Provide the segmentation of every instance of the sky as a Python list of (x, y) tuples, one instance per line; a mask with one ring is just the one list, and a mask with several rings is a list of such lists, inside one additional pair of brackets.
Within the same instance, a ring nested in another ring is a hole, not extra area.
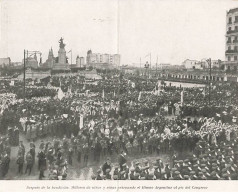
[[(238, 7), (238, 1), (234, 0), (121, 0), (11, 0), (0, 0), (1, 8), (1, 12), (0, 57), (10, 57), (13, 62), (22, 61), (24, 49), (42, 51), (43, 63), (47, 58), (49, 50), (51, 46), (56, 57), (59, 47), (58, 41), (62, 36), (66, 45), (66, 52), (72, 50), (73, 62), (74, 64), (77, 55), (85, 57), (89, 49), (96, 53), (119, 53), (121, 56), (121, 64), (125, 64), (140, 63), (140, 57), (143, 64), (150, 59), (147, 54), (151, 53), (151, 61), (161, 63), (180, 64), (186, 59), (193, 59), (200, 60), (206, 58), (218, 59), (225, 60), (225, 53), (226, 11), (232, 8)], [(70, 59), (71, 55), (67, 54)]]

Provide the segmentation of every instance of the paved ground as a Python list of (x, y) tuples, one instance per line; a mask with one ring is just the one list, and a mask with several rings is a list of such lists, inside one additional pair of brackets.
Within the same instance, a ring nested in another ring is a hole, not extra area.
[[(73, 166), (69, 166), (67, 179), (76, 180), (81, 180), (90, 179), (93, 172), (95, 174), (98, 169), (105, 161), (107, 157), (101, 157), (101, 158), (100, 162), (95, 162), (90, 159), (93, 159), (93, 156), (89, 156), (89, 161), (87, 166), (83, 166), (82, 164), (78, 163), (76, 159), (74, 157), (73, 162)], [(16, 163), (16, 158), (18, 150), (18, 147), (12, 147), (11, 153), (11, 157), (10, 168), (8, 174), (7, 174), (5, 179), (12, 180), (37, 180), (39, 177), (39, 173), (37, 169), (37, 166), (38, 160), (36, 157), (36, 163), (33, 167), (33, 169), (31, 175), (29, 176), (25, 174), (20, 175), (16, 172), (18, 167)], [(149, 162), (151, 166), (152, 164), (158, 156), (156, 154), (152, 155), (140, 155), (142, 154), (135, 156), (129, 156), (127, 157), (128, 161), (128, 165), (130, 166), (130, 164), (137, 160), (137, 161), (142, 162), (146, 158)], [(29, 151), (29, 142), (26, 140), (24, 135), (20, 135), (20, 140), (22, 140), (25, 146), (26, 152)], [(170, 158), (166, 155), (160, 155), (159, 157), (161, 158), (163, 162), (169, 162), (168, 158)], [(41, 139), (40, 139), (35, 142), (36, 148), (36, 154), (38, 153), (39, 149), (39, 145), (41, 141)], [(113, 155), (115, 156), (111, 156), (112, 162), (114, 165), (117, 161), (117, 155)], [(44, 138), (44, 142), (46, 143), (48, 141), (52, 141), (52, 137), (46, 137), (48, 138)], [(48, 171), (45, 172), (46, 180), (48, 177)], [(167, 116), (167, 118), (174, 118), (174, 116)], [(25, 164), (24, 166), (24, 172), (25, 170)]]
[[(90, 179), (92, 174), (96, 172), (105, 161), (107, 157), (101, 157), (101, 158), (100, 162), (96, 162), (92, 161), (93, 157), (94, 156), (90, 156), (89, 161), (87, 166), (83, 166), (82, 164), (78, 163), (76, 159), (74, 157), (73, 160), (73, 164), (71, 167), (69, 164), (68, 174), (67, 179), (76, 180), (81, 180)], [(38, 160), (36, 157), (36, 162), (34, 166), (33, 167), (31, 175), (29, 176), (26, 174), (18, 174), (18, 167), (16, 163), (16, 158), (18, 150), (18, 147), (12, 147), (11, 154), (11, 159), (9, 171), (5, 178), (7, 180), (37, 180), (39, 177), (39, 172), (37, 169), (37, 164)], [(152, 164), (158, 156), (156, 154), (152, 155), (140, 155), (142, 154), (135, 156), (127, 156), (128, 162), (129, 167), (133, 162), (137, 161), (142, 162), (146, 158), (149, 162), (152, 167)], [(20, 138), (24, 143), (26, 150), (26, 152), (29, 151), (29, 143), (21, 134)], [(39, 145), (41, 140), (37, 140), (35, 143), (36, 147), (36, 153), (37, 155), (39, 149)], [(163, 155), (159, 157), (165, 162), (169, 162), (168, 157), (169, 156)], [(112, 163), (113, 164), (117, 163), (117, 155), (113, 155), (112, 157), (111, 155)], [(45, 138), (44, 141), (52, 141), (52, 138)], [(46, 180), (48, 177), (48, 171), (45, 172)], [(24, 170), (22, 171), (25, 171), (25, 163), (24, 166)]]

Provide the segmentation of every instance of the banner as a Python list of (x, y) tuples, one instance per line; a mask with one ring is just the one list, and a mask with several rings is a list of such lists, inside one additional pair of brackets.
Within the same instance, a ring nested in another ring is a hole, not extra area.
[(83, 127), (83, 115), (80, 115), (80, 119), (79, 128), (82, 129)]
[(65, 95), (61, 88), (59, 88), (57, 98), (58, 96), (59, 101), (60, 100), (64, 97), (65, 97)]

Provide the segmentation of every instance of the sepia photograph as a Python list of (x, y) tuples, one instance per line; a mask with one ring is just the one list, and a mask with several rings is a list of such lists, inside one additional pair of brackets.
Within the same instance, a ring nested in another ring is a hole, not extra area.
[(126, 0), (0, 0), (0, 23), (0, 180), (36, 180), (35, 185), (42, 180), (108, 180), (104, 183), (116, 180), (198, 180), (204, 184), (204, 180), (238, 180), (238, 1), (234, 0)]

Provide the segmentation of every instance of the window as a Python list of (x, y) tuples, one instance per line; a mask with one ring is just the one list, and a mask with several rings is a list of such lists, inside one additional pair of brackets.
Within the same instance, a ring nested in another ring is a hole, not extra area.
[(235, 22), (238, 22), (238, 16), (235, 16)]
[(228, 31), (231, 31), (231, 27), (229, 27)]
[(237, 46), (235, 46), (234, 49), (236, 51), (238, 51)]
[(237, 61), (237, 56), (234, 56), (234, 61)]
[(231, 47), (229, 45), (228, 50), (231, 50)]
[(232, 17), (229, 17), (229, 24), (233, 23), (232, 22)]
[(229, 55), (228, 57), (228, 61), (232, 60), (231, 59)]
[(238, 31), (238, 26), (235, 26), (235, 30)]

